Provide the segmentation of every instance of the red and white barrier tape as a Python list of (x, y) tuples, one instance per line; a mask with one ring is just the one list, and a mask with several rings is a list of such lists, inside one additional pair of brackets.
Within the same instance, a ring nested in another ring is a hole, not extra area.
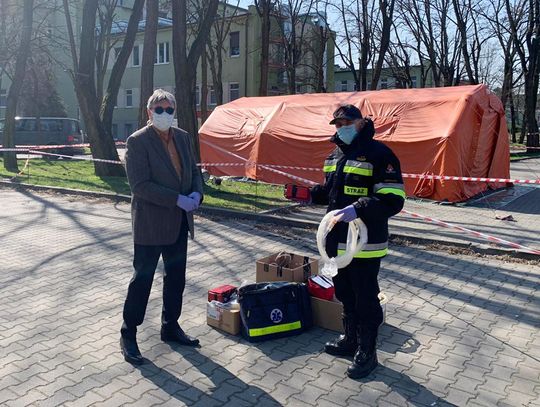
[(98, 159), (91, 157), (75, 157), (68, 155), (58, 154), (54, 153), (50, 153), (39, 151), (29, 150), (28, 153), (33, 154), (50, 156), (64, 158), (79, 160), (108, 163), (122, 165), (125, 163), (123, 162), (114, 160)]
[(495, 243), (511, 247), (518, 250), (536, 255), (540, 255), (540, 250), (532, 249), (523, 245), (512, 242), (483, 233), (474, 231), (470, 229), (450, 223), (446, 222), (430, 217), (425, 216), (412, 212), (405, 210), (403, 210), (399, 213), (403, 213), (412, 217), (416, 218), (432, 223), (436, 224), (443, 227), (457, 230), (465, 233), (469, 235), (489, 241)]
[[(90, 148), (90, 144), (88, 143), (83, 143), (79, 144), (75, 144), (53, 145), (16, 145), (15, 148), (20, 148), (32, 150), (52, 150), (60, 148)], [(116, 147), (117, 146), (125, 146), (126, 142), (115, 142)]]
[[(312, 167), (289, 166), (270, 164), (263, 164), (249, 161), (241, 156), (236, 156), (246, 162), (242, 163), (199, 163), (197, 165), (203, 168), (208, 167), (243, 167), (247, 168), (260, 167), (285, 176), (289, 178), (301, 181), (306, 179), (276, 170), (281, 169), (322, 172), (322, 168)], [(443, 180), (454, 181), (477, 182), (502, 183), (525, 184), (536, 184), (540, 185), (540, 179), (516, 179), (494, 178), (474, 177), (452, 176), (425, 174), (418, 174), (402, 173), (403, 178)], [(16, 148), (0, 148), (0, 152), (4, 151), (9, 152), (30, 153), (32, 154), (54, 156), (79, 160), (95, 161), (116, 164), (124, 164), (120, 161), (100, 159), (96, 159), (89, 157), (75, 157), (61, 154), (41, 152), (37, 150), (18, 147)], [(64, 146), (54, 146), (57, 148), (66, 147)]]
[(480, 182), (503, 183), (530, 184), (540, 184), (540, 179), (524, 180), (515, 179), (493, 178), (472, 177), (452, 176), (435, 175), (427, 174), (416, 174), (402, 173), (403, 178), (428, 179), (442, 180), (461, 181)]

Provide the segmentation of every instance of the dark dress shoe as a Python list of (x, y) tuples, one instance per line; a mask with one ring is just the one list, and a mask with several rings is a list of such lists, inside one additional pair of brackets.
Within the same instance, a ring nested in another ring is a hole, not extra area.
[(188, 346), (192, 346), (194, 347), (199, 345), (199, 340), (192, 337), (186, 334), (180, 327), (170, 330), (161, 329), (161, 337), (162, 341), (168, 342), (172, 342)]
[(120, 341), (120, 347), (125, 360), (126, 361), (134, 365), (140, 365), (144, 363), (144, 360), (139, 350), (137, 343), (135, 339), (126, 338), (121, 336)]

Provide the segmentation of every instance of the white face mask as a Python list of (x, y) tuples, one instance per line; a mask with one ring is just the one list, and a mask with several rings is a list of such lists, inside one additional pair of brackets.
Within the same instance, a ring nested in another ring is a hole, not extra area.
[(154, 112), (152, 116), (152, 125), (156, 127), (158, 130), (163, 131), (167, 131), (172, 125), (174, 117), (174, 114), (169, 114), (165, 112), (158, 114)]

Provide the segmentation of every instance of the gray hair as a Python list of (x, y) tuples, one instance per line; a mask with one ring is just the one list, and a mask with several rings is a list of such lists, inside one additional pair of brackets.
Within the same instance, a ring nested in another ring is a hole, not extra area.
[(162, 89), (156, 89), (153, 93), (149, 98), (147, 104), (147, 108), (150, 109), (157, 104), (161, 102), (166, 100), (167, 101), (176, 108), (176, 100), (173, 94)]

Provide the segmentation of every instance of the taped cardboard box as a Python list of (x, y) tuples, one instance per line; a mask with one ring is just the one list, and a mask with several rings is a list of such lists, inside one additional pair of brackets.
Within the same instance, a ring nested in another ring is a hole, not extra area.
[(240, 332), (241, 319), (240, 317), (240, 309), (230, 309), (224, 308), (216, 304), (216, 302), (209, 302), (207, 305), (207, 323), (208, 325), (233, 335), (238, 335)]
[[(342, 303), (338, 301), (328, 301), (318, 298), (312, 296), (311, 299), (313, 319), (313, 323), (315, 326), (343, 333), (342, 317), (343, 307)], [(388, 300), (385, 294), (379, 292), (379, 298), (381, 306), (383, 310), (383, 324), (386, 319), (386, 304)]]
[(302, 255), (291, 253), (287, 253), (290, 257), (287, 267), (278, 266), (276, 262), (276, 257), (282, 252), (279, 252), (256, 261), (256, 282), (286, 281), (291, 282), (306, 282), (310, 276), (318, 273), (318, 260)]

